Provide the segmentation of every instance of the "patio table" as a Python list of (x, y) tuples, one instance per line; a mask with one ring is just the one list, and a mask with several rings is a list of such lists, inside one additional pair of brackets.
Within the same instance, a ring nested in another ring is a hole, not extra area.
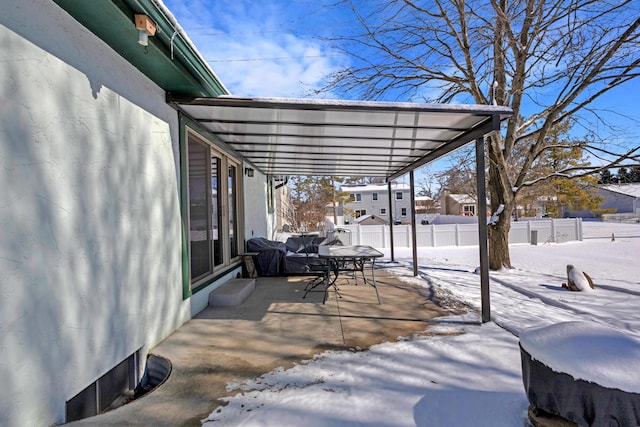
[[(318, 247), (318, 257), (322, 259), (326, 259), (328, 263), (323, 280), (314, 282), (306, 291), (304, 296), (318, 286), (324, 286), (324, 294), (323, 305), (326, 301), (329, 288), (332, 286), (340, 297), (339, 291), (335, 283), (341, 272), (353, 272), (354, 274), (361, 273), (365, 284), (372, 286), (375, 290), (379, 305), (381, 302), (376, 284), (374, 271), (375, 265), (375, 259), (384, 256), (381, 252), (370, 246), (364, 245), (345, 246), (333, 245), (327, 245)], [(371, 281), (367, 280), (364, 270), (366, 263), (371, 261)], [(334, 276), (330, 277), (333, 272)]]

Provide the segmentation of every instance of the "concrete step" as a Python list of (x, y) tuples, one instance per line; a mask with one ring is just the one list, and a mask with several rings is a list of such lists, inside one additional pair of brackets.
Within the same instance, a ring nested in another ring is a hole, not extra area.
[(251, 278), (236, 278), (228, 281), (214, 290), (209, 295), (209, 306), (223, 307), (240, 305), (252, 292), (255, 288), (255, 279)]

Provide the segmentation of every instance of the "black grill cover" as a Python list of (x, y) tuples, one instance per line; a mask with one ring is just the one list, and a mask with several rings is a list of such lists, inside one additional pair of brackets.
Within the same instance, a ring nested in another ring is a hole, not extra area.
[(259, 254), (253, 258), (259, 275), (262, 276), (276, 276), (280, 275), (282, 270), (283, 258), (286, 253), (286, 248), (284, 242), (272, 241), (265, 238), (252, 238), (247, 241), (247, 248), (248, 252), (255, 252)]
[(627, 426), (640, 426), (640, 395), (615, 389), (607, 388), (591, 382), (575, 379), (569, 374), (556, 372), (544, 364), (532, 358), (530, 354), (520, 346), (524, 387), (530, 404), (544, 411), (574, 422), (580, 426), (616, 427)]

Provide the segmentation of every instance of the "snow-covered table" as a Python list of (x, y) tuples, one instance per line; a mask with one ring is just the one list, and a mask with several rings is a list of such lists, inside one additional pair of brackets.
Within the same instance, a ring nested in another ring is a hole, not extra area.
[(581, 426), (640, 426), (640, 343), (617, 331), (599, 324), (587, 322), (564, 322), (558, 324), (524, 330), (520, 335), (523, 381), (529, 403), (534, 407), (574, 422)]

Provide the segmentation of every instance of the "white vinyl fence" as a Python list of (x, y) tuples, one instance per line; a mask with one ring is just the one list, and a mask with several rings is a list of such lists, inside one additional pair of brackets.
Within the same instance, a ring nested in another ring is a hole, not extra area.
[(636, 223), (640, 222), (640, 208), (636, 208), (636, 213), (626, 213), (610, 214), (606, 214), (602, 215), (603, 221), (608, 222), (623, 222)]
[[(582, 241), (582, 221), (579, 217), (570, 219), (549, 219), (512, 222), (509, 237), (510, 244), (542, 244), (554, 242)], [(478, 224), (453, 224), (425, 225), (417, 224), (417, 247), (468, 246), (478, 244)], [(340, 227), (336, 234), (346, 245), (367, 245), (377, 248), (390, 248), (390, 234), (388, 225), (346, 225)], [(393, 227), (394, 247), (411, 247), (411, 225), (397, 225)]]

